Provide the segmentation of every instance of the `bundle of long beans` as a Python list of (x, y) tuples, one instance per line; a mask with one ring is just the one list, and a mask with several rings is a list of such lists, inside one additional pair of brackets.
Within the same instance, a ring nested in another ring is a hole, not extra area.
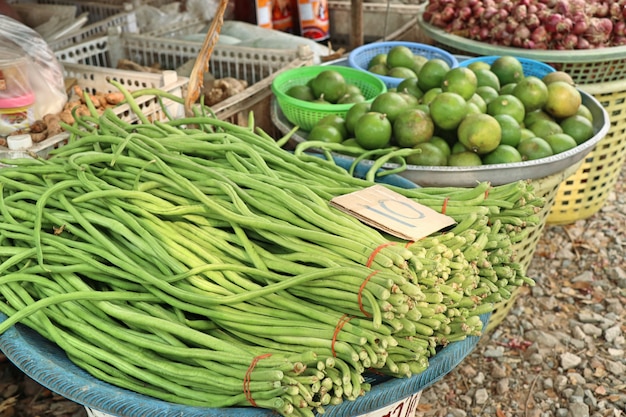
[(281, 143), (260, 132), (215, 119), (200, 105), (194, 117), (149, 123), (135, 103), (135, 97), (151, 94), (176, 100), (162, 91), (144, 90), (131, 94), (118, 85), (141, 120), (131, 125), (109, 111), (79, 118), (68, 144), (54, 151), (50, 159), (30, 158), (7, 161), (11, 165), (0, 170), (0, 310), (9, 318), (0, 324), (0, 333), (20, 321), (60, 346), (72, 361), (103, 381), (171, 402), (210, 407), (248, 406), (265, 407), (285, 415), (308, 416), (328, 405), (356, 399), (370, 389), (363, 376), (368, 370), (404, 378), (423, 371), (439, 347), (482, 331), (481, 316), (520, 285), (531, 283), (514, 259), (511, 243), (523, 237), (527, 226), (535, 223), (543, 200), (535, 198), (528, 183), (518, 182), (496, 188), (482, 183), (473, 188), (389, 188), (452, 217), (458, 222), (452, 229), (414, 242), (403, 242), (370, 227), (329, 205), (330, 198), (373, 185), (370, 180), (355, 178), (329, 161), (306, 154), (296, 155), (281, 149)]

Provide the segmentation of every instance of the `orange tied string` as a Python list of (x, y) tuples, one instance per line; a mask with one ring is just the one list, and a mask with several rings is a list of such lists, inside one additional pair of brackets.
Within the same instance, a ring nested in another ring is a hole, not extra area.
[(484, 196), (485, 201), (488, 198), (491, 187), (488, 187), (485, 191)]
[(251, 394), (250, 389), (251, 374), (257, 363), (262, 359), (268, 358), (273, 354), (268, 353), (262, 355), (256, 356), (252, 361), (245, 374), (243, 382), (243, 390), (246, 398), (253, 407), (257, 406)]
[(444, 214), (445, 215), (449, 199), (449, 197), (446, 197), (443, 202), (442, 209), (441, 215), (442, 214)]
[(360, 311), (367, 317), (372, 317), (372, 315), (366, 311), (365, 310), (362, 301), (362, 292), (367, 284), (371, 278), (379, 272), (380, 271), (376, 270), (372, 272), (371, 272), (362, 283), (360, 286), (357, 296), (358, 296), (358, 302)]
[(353, 317), (346, 314), (343, 314), (339, 320), (333, 334), (331, 345), (331, 350), (333, 357), (336, 357), (335, 345), (337, 337), (339, 333), (346, 323), (352, 319)]
[(370, 267), (373, 262), (375, 257), (383, 248), (389, 246), (394, 245), (397, 243), (395, 242), (386, 242), (386, 243), (379, 245), (372, 253), (368, 259), (366, 265), (368, 267)]

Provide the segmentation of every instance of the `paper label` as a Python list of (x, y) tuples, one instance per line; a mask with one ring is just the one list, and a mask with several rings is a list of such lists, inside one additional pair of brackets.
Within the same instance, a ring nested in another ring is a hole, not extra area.
[(337, 208), (357, 218), (363, 222), (402, 239), (414, 241), (455, 224), (453, 219), (387, 188), (381, 185), (374, 185), (365, 189), (333, 198), (330, 203)]
[(421, 395), (421, 391), (419, 392), (388, 406), (360, 416), (358, 417), (414, 417)]

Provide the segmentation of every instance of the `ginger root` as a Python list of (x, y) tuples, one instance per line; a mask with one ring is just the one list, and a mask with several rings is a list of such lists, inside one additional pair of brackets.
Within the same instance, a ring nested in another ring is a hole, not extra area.
[(247, 81), (238, 79), (231, 77), (225, 77), (227, 78), (215, 79), (208, 83), (203, 89), (203, 94), (205, 97), (205, 104), (210, 106), (218, 103), (226, 99), (244, 91), (248, 86)]

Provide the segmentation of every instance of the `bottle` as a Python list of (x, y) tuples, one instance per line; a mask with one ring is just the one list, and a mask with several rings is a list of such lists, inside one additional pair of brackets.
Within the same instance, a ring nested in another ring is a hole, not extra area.
[(294, 33), (295, 21), (295, 12), (294, 7), (298, 5), (291, 0), (272, 0), (272, 24), (274, 29), (289, 33)]
[(329, 39), (330, 35), (329, 24), (329, 12), (327, 0), (298, 0), (298, 11), (300, 35), (319, 42)]
[(272, 0), (236, 0), (235, 11), (234, 15), (236, 20), (242, 21), (258, 25), (258, 26), (271, 29), (273, 28), (272, 21)]

